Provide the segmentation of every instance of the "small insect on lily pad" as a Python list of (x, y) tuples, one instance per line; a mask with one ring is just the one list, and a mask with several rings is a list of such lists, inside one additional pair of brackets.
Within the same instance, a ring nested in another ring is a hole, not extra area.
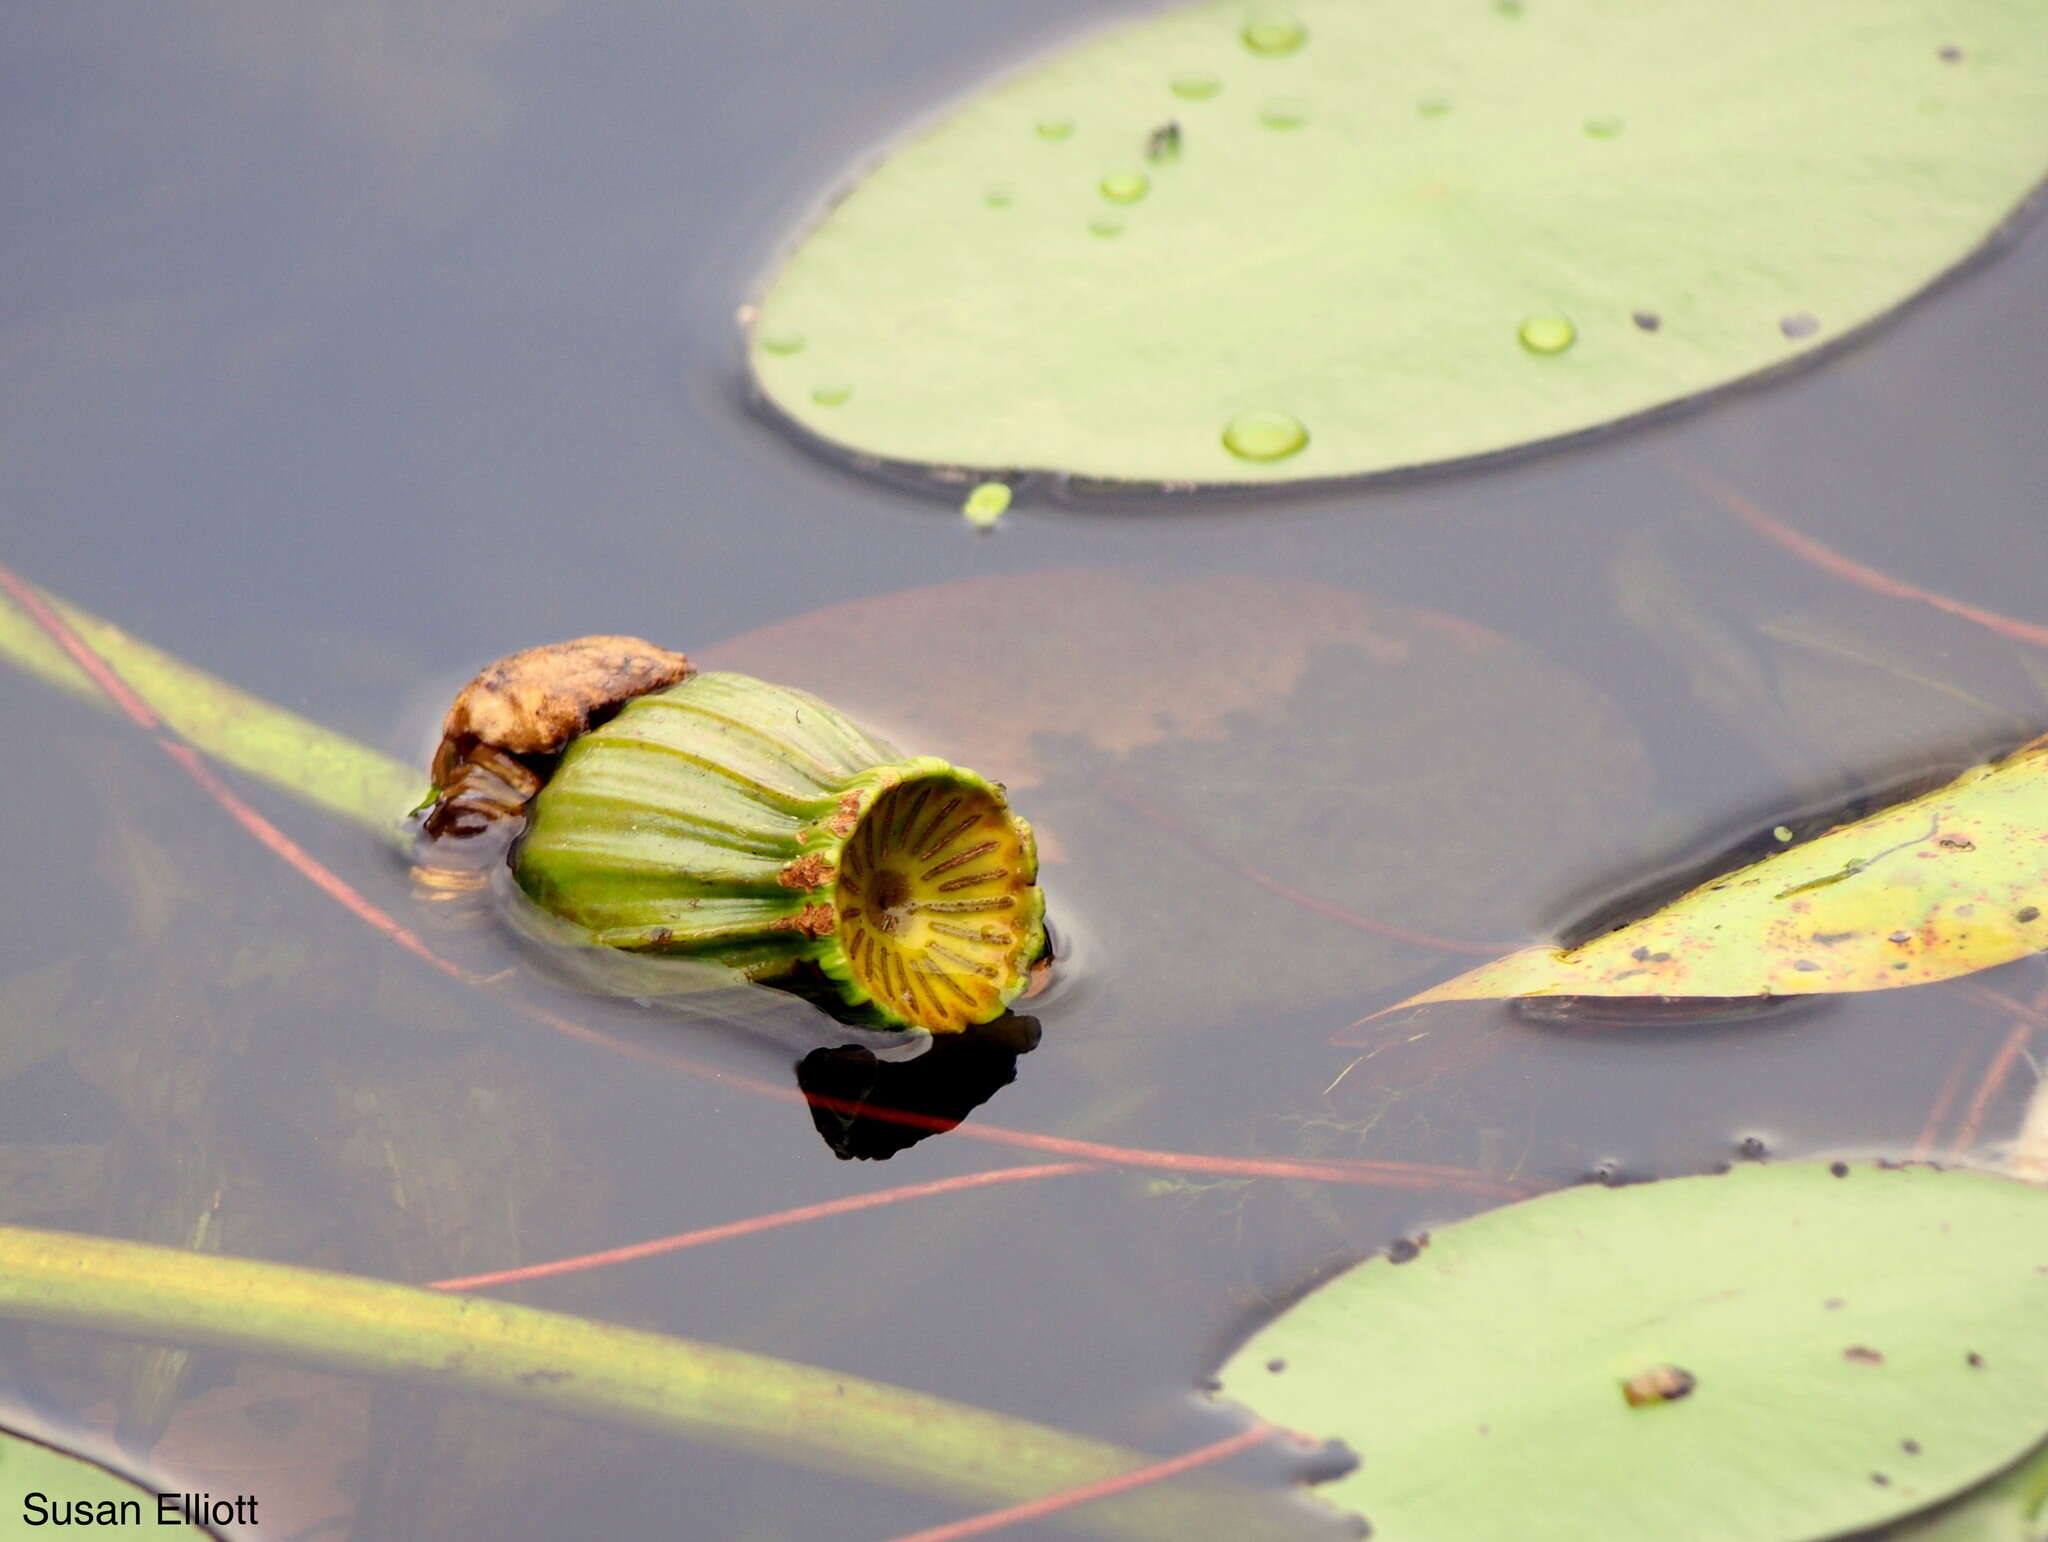
[(1521, 1542), (1812, 1542), (1869, 1528), (1938, 1503), (1998, 1475), (2048, 1435), (2048, 1192), (2007, 1178), (1924, 1167), (1798, 1163), (1623, 1188), (1579, 1187), (1490, 1212), (1371, 1259), (1318, 1288), (1249, 1340), (1222, 1370), (1223, 1392), (1278, 1424), (1350, 1446), (1360, 1465), (1319, 1492), (1366, 1517), (1379, 1541), (1511, 1537)]
[(2048, 171), (2048, 28), (2025, 0), (1668, 0), (1551, 0), (1525, 6), (1302, 0), (1289, 13), (1222, 0), (1121, 27), (1003, 81), (897, 149), (805, 236), (755, 306), (749, 362), (765, 400), (803, 432), (851, 454), (907, 466), (1044, 469), (1126, 484), (1254, 484), (1353, 476), (1497, 453), (1643, 414), (1810, 355), (1894, 309), (1986, 243)]

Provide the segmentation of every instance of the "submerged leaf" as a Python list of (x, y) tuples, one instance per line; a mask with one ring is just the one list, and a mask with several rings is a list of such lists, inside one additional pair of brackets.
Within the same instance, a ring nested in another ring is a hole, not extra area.
[(2039, 1330), (2048, 1254), (2048, 1192), (1987, 1174), (1857, 1164), (1772, 1166), (1624, 1188), (1580, 1187), (1499, 1209), (1389, 1250), (1317, 1289), (1248, 1341), (1223, 1370), (1224, 1390), (1274, 1422), (1351, 1446), (1362, 1465), (1321, 1492), (1366, 1516), (1381, 1540), (1495, 1537), (1564, 1542), (1804, 1542), (1862, 1529), (1939, 1502), (2001, 1472), (2048, 1433), (2048, 1337)]
[[(823, 608), (705, 649), (699, 662), (774, 674), (846, 704), (875, 727), (981, 769), (1023, 796), (1044, 851), (1048, 912), (1072, 959), (1110, 962), (1088, 984), (1142, 1009), (1099, 1017), (1125, 1025), (1215, 1026), (1241, 1010), (1306, 1006), (1411, 974), (1430, 946), (1420, 933), (1472, 944), (1528, 931), (1518, 888), (1499, 881), (1504, 868), (1551, 884), (1580, 881), (1618, 845), (1642, 806), (1647, 773), (1640, 746), (1613, 703), (1521, 643), (1453, 616), (1378, 600), (1337, 585), (1239, 574), (1157, 578), (1117, 570), (1051, 570), (911, 589)], [(1481, 839), (1468, 814), (1476, 806), (1504, 815)]]
[(1358, 475), (1494, 453), (1623, 420), (1793, 361), (1883, 316), (1980, 247), (2029, 195), (2048, 161), (2048, 32), (2026, 0), (1807, 0), (1712, 0), (1633, 8), (1601, 0), (1419, 6), (1304, 0), (1284, 23), (1221, 0), (1116, 29), (1005, 81), (895, 151), (807, 234), (758, 303), (749, 359), (767, 401), (805, 432), (856, 455), (937, 467), (1036, 468), (1133, 483), (1263, 483)]
[(1945, 786), (1696, 887), (1654, 913), (1569, 950), (1539, 946), (1517, 951), (1399, 1003), (1553, 996), (1730, 998), (1863, 991), (1945, 980), (2012, 961), (2048, 947), (2048, 737), (1996, 761), (1973, 767)]

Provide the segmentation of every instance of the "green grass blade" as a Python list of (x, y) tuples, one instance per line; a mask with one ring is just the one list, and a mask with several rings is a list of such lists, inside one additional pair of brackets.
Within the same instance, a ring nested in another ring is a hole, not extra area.
[[(132, 637), (114, 624), (47, 594), (50, 604), (180, 736), (217, 761), (276, 786), (300, 800), (397, 842), (401, 818), (426, 794), (425, 774), (393, 758), (303, 717), (266, 702)], [(84, 672), (17, 603), (0, 594), (0, 655), (30, 674), (104, 708), (110, 705)]]

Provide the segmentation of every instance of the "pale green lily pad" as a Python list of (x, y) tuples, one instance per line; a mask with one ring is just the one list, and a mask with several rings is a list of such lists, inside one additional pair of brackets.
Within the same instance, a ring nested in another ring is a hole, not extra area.
[(179, 1502), (174, 1498), (168, 1520), (160, 1520), (156, 1494), (92, 1461), (0, 1427), (0, 1494), (4, 1494), (8, 1516), (23, 1528), (17, 1535), (38, 1535), (46, 1528), (62, 1529), (68, 1536), (70, 1526), (146, 1529), (151, 1537), (196, 1539), (216, 1537), (216, 1532), (180, 1519)]
[(1883, 1534), (1884, 1542), (2040, 1542), (2048, 1527), (2048, 1448), (2044, 1448), (2018, 1467), (1987, 1486), (1924, 1516), (1916, 1517)]
[(757, 303), (748, 352), (764, 398), (801, 429), (853, 455), (938, 468), (1024, 468), (1130, 483), (1266, 483), (1361, 475), (1497, 453), (1627, 419), (1797, 360), (1878, 319), (1965, 259), (2008, 222), (2048, 169), (2048, 29), (2034, 0), (1670, 0), (1537, 0), (1525, 6), (1302, 0), (1289, 17), (1226, 0), (1124, 26), (1002, 82), (895, 151), (808, 233)]
[[(1854, 1532), (1933, 1505), (2000, 1474), (2048, 1434), (2048, 1191), (1985, 1174), (1857, 1163), (1779, 1165), (1619, 1189), (1575, 1188), (1491, 1212), (1440, 1231), (1402, 1264), (1377, 1256), (1320, 1287), (1251, 1339), (1223, 1369), (1223, 1390), (1275, 1423), (1350, 1445), (1360, 1465), (1318, 1492), (1368, 1518), (1379, 1541), (1496, 1537), (1563, 1542), (1801, 1542)], [(1663, 1366), (1688, 1373), (1695, 1388), (1675, 1401), (1631, 1406), (1623, 1386)]]

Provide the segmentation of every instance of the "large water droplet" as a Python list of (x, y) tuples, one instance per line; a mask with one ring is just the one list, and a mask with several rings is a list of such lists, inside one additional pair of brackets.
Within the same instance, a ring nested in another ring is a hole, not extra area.
[(1258, 122), (1266, 128), (1283, 131), (1290, 131), (1301, 127), (1308, 121), (1309, 111), (1307, 103), (1295, 98), (1281, 98), (1269, 102), (1260, 110)]
[(836, 406), (845, 403), (852, 396), (852, 389), (850, 385), (835, 382), (816, 386), (811, 393), (811, 398), (814, 403), (821, 406)]
[(1011, 489), (1004, 483), (991, 481), (980, 483), (971, 490), (962, 506), (962, 513), (967, 523), (977, 529), (986, 530), (994, 528), (1011, 504)]
[(1531, 316), (1525, 319), (1519, 328), (1518, 337), (1522, 346), (1534, 354), (1553, 355), (1568, 349), (1576, 340), (1576, 327), (1570, 319), (1560, 314), (1551, 313)]
[(1186, 73), (1173, 77), (1168, 88), (1176, 95), (1188, 100), (1205, 100), (1215, 97), (1222, 90), (1222, 81), (1214, 75), (1203, 73)]
[(1589, 137), (1600, 139), (1612, 139), (1620, 136), (1625, 128), (1624, 120), (1616, 116), (1593, 116), (1584, 122), (1583, 131)]
[(1244, 25), (1240, 35), (1244, 45), (1253, 53), (1265, 56), (1277, 56), (1289, 54), (1300, 48), (1307, 40), (1307, 30), (1299, 20), (1283, 12), (1270, 12), (1256, 15)]
[(791, 355), (799, 352), (804, 348), (806, 340), (802, 333), (790, 331), (762, 332), (758, 337), (760, 347), (767, 353), (778, 355)]
[(1125, 171), (1104, 176), (1098, 185), (1102, 196), (1113, 203), (1126, 204), (1134, 203), (1144, 198), (1150, 187), (1149, 178), (1141, 172)]
[(1038, 120), (1034, 126), (1034, 131), (1040, 139), (1048, 141), (1062, 141), (1071, 137), (1075, 128), (1075, 120), (1065, 117), (1049, 117)]
[(1227, 424), (1221, 436), (1224, 447), (1235, 456), (1250, 461), (1270, 462), (1286, 458), (1300, 451), (1309, 441), (1308, 431), (1298, 420), (1286, 413), (1275, 410), (1255, 410), (1237, 415)]

